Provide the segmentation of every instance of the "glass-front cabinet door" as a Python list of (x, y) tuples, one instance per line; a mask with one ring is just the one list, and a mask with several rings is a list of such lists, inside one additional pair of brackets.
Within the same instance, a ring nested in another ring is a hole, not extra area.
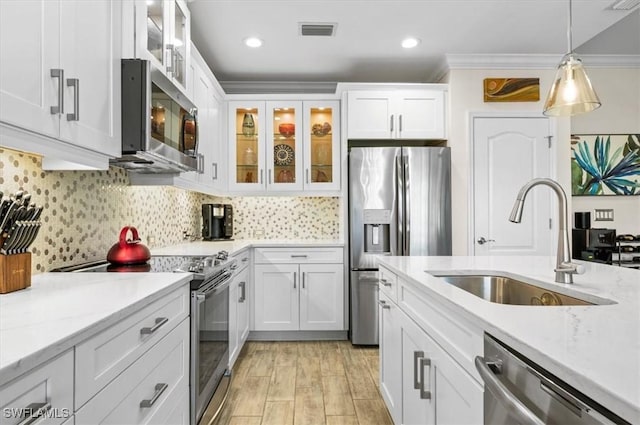
[(340, 146), (339, 101), (304, 101), (304, 149), (305, 153), (304, 164), (304, 184), (305, 190), (331, 191), (340, 189)]
[(150, 60), (153, 64), (182, 88), (186, 89), (190, 49), (190, 13), (184, 0), (136, 0), (136, 37), (139, 49), (136, 53), (136, 57)]
[(164, 66), (164, 48), (167, 28), (165, 16), (165, 9), (166, 5), (164, 1), (146, 2), (146, 17), (145, 22), (147, 38), (146, 39), (146, 48), (150, 55), (162, 66)]
[(230, 164), (230, 178), (229, 187), (231, 191), (261, 191), (265, 189), (265, 134), (263, 122), (265, 115), (264, 102), (229, 101), (229, 108)]
[(301, 191), (303, 186), (302, 171), (302, 150), (302, 101), (284, 101), (280, 102), (268, 101), (266, 105), (267, 121), (267, 148), (266, 152), (267, 178), (267, 191)]

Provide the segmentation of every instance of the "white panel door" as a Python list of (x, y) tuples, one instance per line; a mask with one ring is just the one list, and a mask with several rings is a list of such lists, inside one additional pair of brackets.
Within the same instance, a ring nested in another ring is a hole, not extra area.
[(300, 300), (300, 330), (342, 330), (344, 319), (344, 289), (343, 285), (344, 277), (344, 268), (342, 264), (300, 264), (301, 277)]
[(91, 1), (62, 1), (60, 34), (61, 46), (61, 65), (65, 71), (65, 113), (61, 117), (60, 139), (111, 156), (119, 156), (121, 149), (120, 105), (121, 35), (122, 3), (108, 0), (93, 0)]
[(379, 292), (379, 315), (378, 313), (380, 343), (379, 348), (379, 370), (380, 392), (394, 423), (397, 424), (402, 424), (402, 371), (401, 318), (402, 312), (390, 299), (384, 292)]
[(373, 91), (348, 91), (347, 136), (348, 139), (389, 139), (393, 137), (392, 121), (393, 93), (388, 91), (377, 92)]
[[(550, 177), (551, 169), (551, 150), (549, 146), (550, 125), (548, 118), (475, 118), (473, 123), (474, 179), (473, 195), (474, 211), (474, 255), (551, 255), (552, 251), (553, 232), (552, 228), (557, 228), (557, 219), (551, 215), (551, 191), (547, 188), (535, 188), (528, 194), (521, 224), (510, 223), (508, 218), (520, 188), (531, 179), (541, 177)], [(488, 241), (483, 243), (481, 237)]]
[(255, 287), (254, 294), (255, 316), (255, 330), (299, 330), (299, 304), (298, 299), (299, 273), (297, 264), (260, 264), (255, 266)]
[(432, 90), (415, 90), (398, 93), (395, 110), (397, 116), (395, 125), (397, 129), (397, 138), (402, 139), (439, 139), (445, 137), (444, 114), (444, 92)]
[(60, 68), (60, 3), (55, 1), (41, 0), (37, 1), (3, 0), (0, 4), (0, 56), (2, 63), (2, 70), (0, 74), (0, 121), (15, 126), (57, 138), (59, 134), (60, 116), (57, 112), (52, 113), (51, 107), (60, 106), (59, 84), (65, 83), (60, 78), (51, 76), (51, 70)]

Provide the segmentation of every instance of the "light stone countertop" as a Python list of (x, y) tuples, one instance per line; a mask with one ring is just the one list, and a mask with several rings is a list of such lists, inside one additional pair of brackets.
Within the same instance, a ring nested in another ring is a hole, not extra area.
[(0, 385), (4, 384), (110, 326), (190, 281), (191, 273), (45, 273), (32, 276), (32, 287), (0, 296)]
[(337, 240), (311, 240), (307, 239), (301, 240), (291, 240), (293, 239), (281, 240), (255, 239), (257, 240), (214, 241), (195, 241), (159, 248), (151, 249), (152, 255), (185, 255), (189, 256), (212, 255), (221, 250), (225, 250), (231, 255), (239, 252), (246, 248), (275, 247), (303, 247), (307, 248), (312, 247), (344, 247), (344, 242)]
[[(640, 271), (588, 262), (578, 262), (586, 267), (585, 274), (574, 275), (575, 285), (555, 284), (555, 257), (477, 257), (455, 256), (450, 257), (383, 257), (380, 262), (403, 278), (423, 286), (436, 300), (453, 308), (462, 315), (480, 325), (483, 329), (569, 384), (631, 423), (640, 424)], [(498, 272), (535, 279), (548, 288), (560, 292), (577, 291), (582, 298), (604, 298), (617, 302), (610, 305), (546, 307), (505, 305), (488, 302), (427, 273), (426, 271), (464, 274), (471, 271)]]

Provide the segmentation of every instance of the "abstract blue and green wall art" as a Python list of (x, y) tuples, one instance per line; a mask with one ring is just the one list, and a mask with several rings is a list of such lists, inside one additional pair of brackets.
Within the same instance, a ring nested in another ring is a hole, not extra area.
[(571, 166), (572, 196), (623, 195), (640, 195), (640, 134), (617, 134), (613, 135), (571, 135)]

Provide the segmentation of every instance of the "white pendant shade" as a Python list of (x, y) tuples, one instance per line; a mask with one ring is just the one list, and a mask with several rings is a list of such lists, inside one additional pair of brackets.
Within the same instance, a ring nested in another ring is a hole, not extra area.
[(601, 106), (601, 103), (591, 84), (580, 59), (575, 54), (571, 53), (564, 56), (558, 68), (554, 82), (549, 92), (543, 111), (544, 115), (551, 116), (571, 116), (592, 111)]

